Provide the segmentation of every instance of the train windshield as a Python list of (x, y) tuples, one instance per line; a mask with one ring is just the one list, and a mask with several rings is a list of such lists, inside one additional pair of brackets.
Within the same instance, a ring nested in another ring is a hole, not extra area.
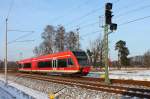
[(85, 52), (83, 51), (73, 51), (73, 53), (76, 57), (78, 61), (78, 63), (82, 66), (88, 66), (89, 65), (88, 62), (88, 58)]

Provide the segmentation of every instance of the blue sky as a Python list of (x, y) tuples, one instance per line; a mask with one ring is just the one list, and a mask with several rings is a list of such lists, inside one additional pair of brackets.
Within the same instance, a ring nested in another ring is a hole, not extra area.
[[(81, 45), (83, 49), (88, 48), (90, 41), (94, 40), (99, 37), (103, 36), (103, 30), (99, 27), (99, 23), (92, 25), (85, 27), (88, 24), (94, 23), (99, 21), (99, 16), (104, 14), (104, 4), (104, 0), (14, 0), (13, 6), (9, 16), (8, 25), (8, 29), (17, 29), (27, 31), (35, 31), (35, 33), (32, 33), (28, 36), (21, 40), (35, 40), (34, 42), (14, 43), (8, 45), (8, 60), (17, 60), (21, 57), (18, 55), (23, 52), (23, 58), (33, 57), (33, 48), (38, 45), (42, 41), (40, 36), (44, 29), (47, 24), (56, 26), (61, 24), (65, 26), (67, 31), (73, 30), (78, 26), (80, 27)], [(150, 44), (148, 44), (150, 41), (150, 30), (149, 26), (150, 22), (150, 18), (120, 26), (118, 26), (118, 30), (110, 35), (109, 43), (110, 47), (110, 59), (117, 59), (117, 51), (114, 50), (115, 44), (118, 40), (125, 40), (130, 51), (130, 56), (141, 55), (150, 48)], [(119, 24), (132, 20), (150, 15), (149, 13), (150, 7), (150, 0), (105, 0), (105, 1), (114, 2), (113, 7), (113, 12), (114, 16), (113, 18), (113, 22)], [(0, 59), (4, 59), (4, 43), (5, 23), (5, 19), (8, 13), (8, 10), (12, 0), (0, 0), (0, 55)], [(23, 32), (16, 32), (8, 31), (8, 41), (11, 41), (27, 33)], [(84, 15), (92, 11), (96, 11), (91, 14), (85, 17)], [(139, 8), (143, 8), (139, 10), (134, 12), (132, 10)], [(93, 33), (98, 30), (100, 32)], [(149, 6), (145, 8), (142, 6)], [(100, 24), (102, 24), (102, 21), (100, 21)], [(91, 35), (87, 34), (91, 33)]]

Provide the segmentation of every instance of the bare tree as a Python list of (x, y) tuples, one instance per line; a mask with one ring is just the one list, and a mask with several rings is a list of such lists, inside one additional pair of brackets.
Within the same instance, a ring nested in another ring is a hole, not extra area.
[(78, 50), (78, 37), (77, 39), (78, 36), (75, 32), (71, 31), (70, 32), (66, 34), (66, 43), (65, 43), (67, 51), (68, 50)]
[(73, 31), (66, 33), (65, 28), (63, 26), (59, 26), (56, 28), (52, 27), (54, 26), (48, 25), (47, 25), (45, 29), (44, 30), (44, 31), (41, 36), (43, 40), (41, 44), (40, 45), (35, 47), (33, 51), (37, 57), (38, 56), (48, 54), (56, 52), (58, 52), (66, 50), (77, 50), (78, 48), (78, 37), (77, 33), (73, 32)]
[(90, 59), (92, 64), (95, 66), (100, 65), (102, 65), (99, 63), (103, 60), (101, 60), (101, 53), (102, 55), (101, 50), (102, 50), (101, 46), (102, 48), (101, 41), (99, 38), (94, 41), (90, 43), (90, 48), (88, 49), (88, 53), (87, 51), (89, 57), (93, 59)]
[(51, 25), (47, 25), (44, 31), (41, 36), (43, 37), (41, 38), (45, 41), (43, 41), (44, 46), (42, 46), (47, 48), (43, 49), (44, 50), (49, 53), (53, 53), (55, 49), (54, 45), (55, 43), (55, 36), (56, 32), (55, 28)]
[(55, 41), (55, 46), (58, 51), (64, 51), (65, 41), (65, 35), (64, 37), (65, 33), (65, 28), (63, 26), (59, 26), (56, 32)]
[(41, 35), (41, 36), (43, 40), (43, 41), (37, 48), (36, 46), (33, 52), (37, 55), (36, 56), (47, 54), (53, 53), (55, 49), (54, 45), (55, 43), (54, 44), (55, 40), (55, 36), (56, 32), (53, 26), (49, 25), (47, 25), (45, 29), (44, 30), (44, 31)]
[(33, 51), (33, 52), (36, 56), (40, 56), (40, 54), (41, 54), (39, 50), (40, 50), (38, 46), (36, 46)]
[(150, 50), (148, 51), (144, 54), (144, 65), (148, 67), (150, 67)]

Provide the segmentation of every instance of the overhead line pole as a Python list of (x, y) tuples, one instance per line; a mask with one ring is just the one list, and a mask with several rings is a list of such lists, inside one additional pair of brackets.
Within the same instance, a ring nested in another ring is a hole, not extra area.
[(8, 29), (7, 31), (8, 27), (8, 18), (6, 18), (6, 26), (5, 39), (5, 82), (6, 86), (8, 82), (7, 79), (7, 37)]
[[(104, 47), (105, 82), (106, 84), (110, 84), (110, 79), (109, 79), (109, 71), (108, 68), (109, 68), (108, 54), (109, 54), (109, 45), (108, 45), (108, 32), (109, 32), (109, 24), (108, 24), (108, 17), (107, 17), (108, 15), (106, 14), (107, 13), (106, 10), (107, 10), (107, 7), (106, 7), (107, 3), (105, 3), (105, 8), (104, 9), (105, 9), (105, 17), (104, 17), (104, 40), (103, 43), (104, 43), (104, 46), (103, 47)], [(111, 20), (109, 20), (109, 21), (111, 21)], [(109, 22), (110, 24), (111, 22)], [(110, 18), (109, 19), (110, 19)]]
[[(9, 32), (8, 27), (8, 16), (6, 19), (6, 24), (5, 37), (5, 49), (4, 47), (5, 51), (5, 57), (4, 62), (5, 60), (5, 68), (4, 66), (5, 71), (4, 69), (5, 75), (5, 82), (6, 86), (8, 83), (7, 74), (8, 60), (8, 30)], [(24, 32), (28, 32), (30, 31), (26, 31)], [(32, 30), (32, 32), (33, 32), (33, 31)]]
[(108, 62), (109, 56), (108, 58), (109, 53), (108, 55), (109, 51), (108, 38), (108, 26), (109, 25), (105, 24), (104, 29), (104, 45), (105, 53), (104, 51), (105, 55), (104, 61), (105, 63), (105, 81), (108, 85), (110, 83), (109, 74), (109, 69), (108, 71), (109, 65), (109, 60)]
[(81, 28), (78, 28), (76, 29), (77, 33), (77, 38), (78, 50), (80, 49), (80, 40), (79, 29)]

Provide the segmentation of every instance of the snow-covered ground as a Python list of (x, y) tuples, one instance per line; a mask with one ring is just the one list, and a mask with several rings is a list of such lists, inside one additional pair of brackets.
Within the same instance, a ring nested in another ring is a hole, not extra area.
[(5, 85), (4, 80), (2, 76), (0, 76), (0, 99), (48, 99), (48, 95), (44, 93), (34, 90), (30, 88), (28, 88), (24, 86), (23, 86), (11, 81), (10, 82), (9, 80), (7, 85)]
[[(2, 74), (0, 74), (0, 88), (3, 88), (1, 89), (0, 90), (0, 99), (49, 99), (48, 97), (45, 93), (47, 93), (46, 91), (54, 93), (55, 97), (55, 99), (129, 99), (129, 97), (129, 96), (125, 96), (120, 94), (109, 93), (101, 91), (97, 91), (83, 88), (81, 88), (74, 86), (68, 86), (66, 85), (49, 82), (38, 80), (28, 78), (24, 78), (20, 77), (16, 79), (16, 76), (11, 76), (10, 74), (8, 78), (9, 80), (8, 86), (5, 86), (3, 77), (5, 76)], [(22, 85), (18, 85), (21, 84), (18, 82), (22, 82)], [(38, 93), (39, 90), (38, 89), (42, 90), (39, 92)], [(37, 91), (36, 91), (32, 89), (36, 89)], [(133, 99), (136, 99), (134, 98), (130, 97)], [(40, 92), (44, 92), (44, 93), (42, 93)], [(2, 92), (3, 94), (3, 95), (1, 94)], [(22, 86), (23, 85), (25, 86)], [(46, 88), (48, 89), (45, 89)]]
[[(49, 99), (48, 94), (48, 92), (58, 92), (58, 90), (62, 89), (61, 87), (65, 88), (61, 91), (55, 96), (58, 96), (58, 99), (67, 99), (64, 97), (68, 96), (75, 97), (81, 97), (77, 99), (91, 99), (91, 97), (95, 96), (98, 98), (92, 98), (95, 99), (102, 99), (99, 97), (101, 97), (106, 93), (100, 92), (99, 91), (99, 95), (97, 92), (88, 91), (84, 89), (82, 91), (80, 88), (74, 87), (65, 86), (60, 84), (56, 84), (48, 82), (40, 81), (36, 81), (23, 78), (19, 78), (14, 76), (9, 76), (9, 79), (7, 87), (4, 82), (4, 75), (2, 74), (0, 74), (0, 99)], [(150, 81), (150, 70), (114, 70), (109, 72), (110, 74), (110, 78), (115, 79), (130, 79), (137, 80)], [(88, 76), (93, 77), (98, 77), (98, 78), (103, 76), (104, 74), (104, 72), (90, 72)], [(105, 95), (109, 97), (104, 99), (110, 99), (110, 98), (111, 97), (116, 97), (111, 99), (115, 99), (118, 97), (122, 97), (120, 98), (123, 99), (124, 96), (112, 95), (109, 93), (108, 93)], [(22, 84), (24, 83), (25, 85), (20, 85), (19, 81), (20, 82), (22, 82)], [(87, 98), (87, 95), (91, 96), (90, 97), (90, 98)], [(37, 90), (40, 89), (44, 91)], [(77, 98), (73, 98), (71, 99), (75, 99)], [(69, 97), (68, 99), (70, 99)], [(34, 88), (31, 88), (32, 87)], [(48, 89), (45, 89), (46, 88)], [(63, 97), (65, 98), (62, 98)], [(86, 98), (83, 98), (84, 97)]]
[[(146, 81), (150, 81), (150, 70), (113, 70), (115, 71), (110, 71), (109, 74), (110, 74), (110, 78), (115, 79), (128, 79), (139, 80)], [(91, 72), (88, 76), (92, 77), (91, 76), (98, 78), (96, 77), (103, 77), (104, 73), (105, 72)]]
[(0, 99), (15, 99), (14, 96), (9, 93), (0, 87)]

